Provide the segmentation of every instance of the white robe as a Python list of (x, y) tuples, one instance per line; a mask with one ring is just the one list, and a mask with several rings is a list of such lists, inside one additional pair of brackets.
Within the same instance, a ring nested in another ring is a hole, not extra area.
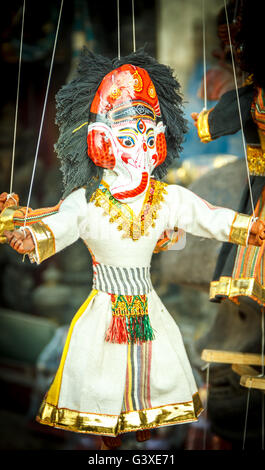
[[(197, 420), (202, 408), (197, 388), (185, 350), (179, 329), (175, 322), (160, 300), (153, 288), (147, 293), (149, 317), (155, 336), (154, 340), (139, 344), (114, 344), (105, 341), (105, 335), (112, 318), (111, 301), (109, 293), (94, 289), (92, 293), (75, 317), (70, 328), (60, 367), (53, 383), (43, 402), (37, 419), (42, 423), (74, 431), (113, 436), (126, 432), (188, 422)], [(118, 230), (115, 222), (111, 223), (101, 207), (86, 201), (84, 187), (75, 191), (63, 201), (57, 214), (46, 217), (44, 222), (53, 235), (55, 243), (55, 252), (59, 252), (79, 238), (83, 239), (93, 254), (94, 261), (103, 265), (125, 268), (149, 268), (153, 251), (161, 234), (165, 230), (177, 227), (200, 237), (214, 238), (227, 242), (236, 214), (233, 210), (212, 206), (185, 188), (175, 185), (168, 185), (154, 224), (137, 240), (122, 237), (122, 230)], [(143, 196), (129, 206), (136, 214), (140, 212), (144, 200)], [(33, 234), (34, 224), (31, 229)]]

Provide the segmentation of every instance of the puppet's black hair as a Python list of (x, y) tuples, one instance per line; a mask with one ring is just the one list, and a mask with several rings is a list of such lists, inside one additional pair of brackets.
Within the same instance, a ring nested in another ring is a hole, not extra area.
[(240, 48), (240, 64), (241, 69), (253, 75), (254, 84), (261, 88), (265, 88), (265, 79), (263, 50), (264, 38), (264, 16), (261, 12), (261, 2), (257, 0), (242, 0), (243, 7), (242, 10), (242, 26), (237, 36), (238, 48)]
[(59, 126), (60, 133), (55, 149), (61, 162), (61, 170), (63, 174), (64, 198), (77, 188), (86, 186), (86, 196), (88, 201), (102, 179), (103, 168), (96, 166), (87, 155), (87, 125), (79, 128), (84, 122), (89, 121), (89, 111), (97, 89), (106, 74), (124, 64), (130, 64), (144, 68), (148, 73), (155, 87), (159, 101), (163, 122), (166, 127), (165, 133), (167, 144), (167, 159), (155, 169), (153, 174), (155, 178), (160, 179), (164, 177), (168, 167), (179, 155), (184, 134), (187, 130), (182, 108), (182, 98), (179, 91), (180, 86), (169, 66), (160, 64), (153, 58), (146, 53), (144, 48), (127, 56), (112, 60), (93, 53), (85, 47), (82, 52), (80, 61), (75, 78), (70, 82), (62, 87), (56, 96), (57, 106), (56, 122)]

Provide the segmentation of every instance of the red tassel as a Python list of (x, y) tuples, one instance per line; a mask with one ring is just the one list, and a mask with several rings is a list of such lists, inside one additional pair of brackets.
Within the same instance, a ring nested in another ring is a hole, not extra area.
[(130, 342), (129, 341), (129, 337), (128, 332), (126, 326), (126, 320), (125, 316), (123, 316), (113, 315), (112, 318), (111, 323), (106, 333), (105, 340), (105, 341), (113, 343), (117, 343), (121, 344)]

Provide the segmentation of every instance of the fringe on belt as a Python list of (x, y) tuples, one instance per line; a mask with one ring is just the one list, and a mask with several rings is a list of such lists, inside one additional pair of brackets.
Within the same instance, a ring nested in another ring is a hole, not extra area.
[(112, 318), (111, 323), (105, 335), (105, 341), (120, 344), (127, 343), (141, 343), (154, 340), (154, 333), (150, 321), (148, 310), (148, 300), (147, 295), (152, 289), (149, 267), (120, 267), (107, 265), (96, 263), (94, 266), (94, 271), (93, 288), (109, 293), (111, 297)]

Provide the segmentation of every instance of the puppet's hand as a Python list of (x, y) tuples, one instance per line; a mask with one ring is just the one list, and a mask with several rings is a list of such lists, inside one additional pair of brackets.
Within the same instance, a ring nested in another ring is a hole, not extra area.
[(11, 206), (18, 205), (19, 203), (19, 196), (16, 194), (15, 193), (9, 194), (6, 192), (4, 192), (0, 194), (0, 213), (4, 209)]
[(5, 231), (4, 234), (6, 236), (7, 242), (14, 250), (21, 254), (29, 253), (33, 251), (34, 251), (35, 247), (33, 239), (31, 234), (27, 229), (26, 233), (16, 230), (14, 231)]
[(265, 239), (265, 223), (261, 220), (260, 219), (258, 220), (252, 224), (248, 241), (248, 244), (257, 246), (261, 246), (263, 243)]
[(190, 114), (192, 115), (191, 116), (194, 121), (194, 124), (197, 128), (197, 124), (199, 113), (195, 112), (194, 112)]

